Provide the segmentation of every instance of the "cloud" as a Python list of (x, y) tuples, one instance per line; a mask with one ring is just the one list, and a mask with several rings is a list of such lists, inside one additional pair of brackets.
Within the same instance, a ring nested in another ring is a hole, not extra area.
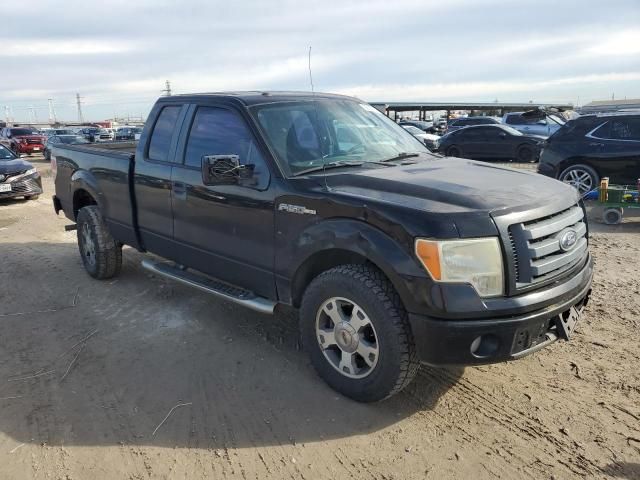
[[(0, 107), (8, 105), (25, 118), (32, 106), (42, 118), (47, 116), (47, 98), (54, 98), (61, 118), (75, 118), (75, 93), (84, 96), (85, 116), (96, 120), (127, 112), (146, 113), (169, 79), (175, 93), (246, 89), (309, 90), (308, 49), (312, 45), (312, 70), (316, 90), (351, 93), (369, 100), (430, 100), (527, 101), (531, 99), (555, 101), (588, 100), (616, 96), (640, 97), (640, 30), (640, 5), (637, 0), (617, 0), (586, 6), (580, 0), (523, 0), (506, 4), (501, 0), (455, 0), (431, 2), (420, 0), (371, 0), (367, 2), (348, 0), (245, 0), (239, 3), (220, 0), (105, 0), (101, 2), (67, 0), (63, 9), (57, 0), (33, 0), (27, 4), (15, 2), (0, 4), (0, 16), (3, 20), (0, 55), (3, 71)], [(24, 28), (33, 22), (34, 12), (46, 12), (46, 21), (38, 21), (37, 28)]]

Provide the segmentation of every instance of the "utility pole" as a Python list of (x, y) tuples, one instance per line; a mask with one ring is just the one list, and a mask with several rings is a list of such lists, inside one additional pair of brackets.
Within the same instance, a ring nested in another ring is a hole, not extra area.
[(28, 111), (29, 123), (31, 124), (36, 123), (35, 110), (33, 106), (32, 105), (28, 107)]
[(81, 98), (78, 92), (76, 95), (77, 110), (78, 116), (78, 120), (80, 124), (84, 124), (84, 119), (82, 111), (82, 101), (81, 103), (82, 96)]
[(57, 122), (57, 121), (55, 109), (52, 98), (48, 98), (49, 118), (49, 123), (53, 125), (58, 123)]
[(168, 80), (166, 80), (165, 85), (165, 89), (160, 92), (166, 93), (164, 94), (167, 96), (171, 96), (172, 94), (170, 81)]
[(10, 106), (6, 105), (4, 106), (5, 118), (5, 122), (7, 126), (8, 126), (10, 122), (9, 107)]

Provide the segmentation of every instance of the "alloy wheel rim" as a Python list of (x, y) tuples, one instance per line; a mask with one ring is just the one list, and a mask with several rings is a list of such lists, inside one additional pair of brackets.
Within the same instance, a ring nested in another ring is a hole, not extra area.
[(572, 169), (563, 175), (562, 181), (572, 186), (578, 190), (581, 195), (584, 195), (593, 189), (593, 179), (589, 172), (582, 169)]
[(82, 247), (82, 251), (84, 259), (91, 265), (95, 265), (96, 260), (95, 257), (95, 247), (89, 226), (86, 222), (82, 227), (82, 240), (83, 238)]
[(351, 300), (341, 297), (332, 297), (325, 301), (318, 310), (316, 318), (316, 338), (319, 346), (325, 358), (333, 368), (348, 378), (357, 379), (366, 378), (375, 368), (379, 358), (379, 347), (378, 338), (374, 327), (369, 317), (361, 307)]

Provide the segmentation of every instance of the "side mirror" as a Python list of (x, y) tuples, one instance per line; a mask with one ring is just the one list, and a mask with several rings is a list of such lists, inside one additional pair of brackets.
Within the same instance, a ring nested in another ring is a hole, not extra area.
[(202, 177), (204, 185), (235, 184), (239, 183), (241, 179), (253, 177), (254, 165), (240, 165), (238, 155), (228, 154), (230, 155), (206, 155), (202, 157)]
[(507, 135), (505, 132), (500, 132), (499, 135), (501, 139), (505, 139)]

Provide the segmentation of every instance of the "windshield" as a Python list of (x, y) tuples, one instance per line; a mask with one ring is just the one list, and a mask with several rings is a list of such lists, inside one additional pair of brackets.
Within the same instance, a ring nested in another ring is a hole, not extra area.
[(37, 130), (25, 128), (15, 128), (10, 130), (11, 135), (14, 136), (30, 135), (34, 135), (38, 134)]
[(514, 128), (507, 125), (500, 125), (501, 128), (506, 131), (512, 135), (517, 136), (521, 136), (524, 134), (523, 133)]
[(425, 133), (425, 132), (414, 126), (404, 126), (403, 128), (413, 135), (421, 135)]
[(0, 145), (0, 160), (11, 160), (16, 158), (16, 156), (8, 149), (2, 145)]
[(266, 104), (253, 107), (252, 111), (283, 168), (290, 175), (295, 175), (307, 170), (338, 162), (365, 164), (384, 161), (410, 153), (429, 153), (424, 145), (401, 127), (370, 105), (351, 100), (318, 99), (314, 101)]

